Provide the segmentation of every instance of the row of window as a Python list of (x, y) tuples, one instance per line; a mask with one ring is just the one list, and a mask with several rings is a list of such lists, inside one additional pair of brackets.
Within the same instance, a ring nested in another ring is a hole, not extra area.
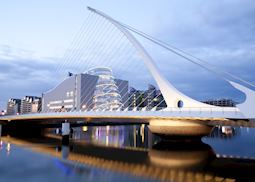
[(66, 96), (69, 97), (73, 97), (74, 96), (74, 92), (72, 91), (68, 92), (66, 92)]
[(62, 106), (50, 106), (49, 109), (57, 109), (68, 108), (69, 109), (75, 107), (72, 105), (66, 105)]
[(50, 105), (57, 104), (62, 104), (63, 102), (66, 103), (70, 103), (74, 101), (73, 99), (68, 99), (66, 100), (65, 100), (61, 101), (63, 100), (53, 101), (49, 102)]

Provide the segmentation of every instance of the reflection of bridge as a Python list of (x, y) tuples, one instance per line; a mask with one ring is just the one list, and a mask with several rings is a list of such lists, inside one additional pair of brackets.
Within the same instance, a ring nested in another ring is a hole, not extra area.
[[(207, 120), (225, 120), (225, 118), (232, 119), (244, 119), (255, 118), (255, 114), (253, 106), (255, 99), (255, 92), (244, 86), (232, 81), (227, 80), (229, 83), (246, 94), (246, 101), (242, 104), (237, 105), (237, 108), (223, 108), (202, 103), (191, 98), (178, 91), (161, 73), (150, 56), (142, 46), (128, 30), (127, 26), (118, 22), (110, 17), (99, 11), (91, 8), (88, 8), (91, 12), (96, 14), (100, 17), (111, 23), (116, 28), (125, 35), (126, 39), (133, 45), (139, 53), (148, 69), (152, 75), (161, 91), (167, 105), (167, 108), (161, 111), (102, 111), (98, 112), (94, 111), (78, 112), (54, 113), (47, 113), (33, 114), (14, 116), (7, 116), (0, 118), (0, 121), (7, 122), (38, 121), (41, 123), (49, 121), (65, 121), (69, 122), (81, 120), (89, 122), (95, 121), (112, 122), (122, 121), (125, 122), (147, 122), (150, 124), (150, 128), (152, 132), (160, 134), (167, 134), (182, 135), (186, 134), (191, 135), (202, 135), (206, 134), (210, 131)], [(68, 134), (70, 125), (66, 124), (65, 127)]]
[[(253, 171), (255, 170), (254, 159), (245, 159), (216, 155), (209, 145), (202, 143), (183, 143), (173, 142), (159, 143), (153, 146), (149, 149), (140, 150), (100, 146), (87, 143), (77, 142), (71, 142), (70, 146), (61, 146), (59, 140), (55, 138), (42, 138), (41, 142), (44, 145), (40, 145), (40, 141), (31, 139), (21, 139), (10, 137), (3, 137), (2, 140), (9, 144), (9, 150), (6, 152), (11, 152), (11, 144), (28, 147), (37, 152), (50, 155), (59, 158), (60, 162), (71, 167), (73, 164), (65, 159), (101, 169), (105, 169), (126, 174), (130, 174), (141, 177), (166, 181), (232, 181), (235, 179), (246, 180), (254, 177)], [(73, 170), (77, 170), (80, 174), (83, 170), (77, 169), (77, 165), (73, 166)], [(46, 140), (50, 144), (45, 144)]]

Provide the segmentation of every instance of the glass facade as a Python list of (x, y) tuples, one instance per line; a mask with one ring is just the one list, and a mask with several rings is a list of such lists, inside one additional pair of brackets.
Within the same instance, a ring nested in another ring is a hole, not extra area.
[(93, 110), (100, 111), (104, 111), (117, 110), (122, 108), (121, 97), (118, 87), (115, 82), (112, 74), (112, 70), (109, 68), (95, 68), (88, 71), (88, 75), (89, 74), (98, 76), (98, 80), (96, 86), (93, 96)]

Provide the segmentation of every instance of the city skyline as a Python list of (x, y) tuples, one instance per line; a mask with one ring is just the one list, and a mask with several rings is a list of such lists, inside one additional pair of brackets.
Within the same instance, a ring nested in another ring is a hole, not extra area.
[[(114, 1), (114, 6), (105, 2), (98, 3), (90, 1), (86, 1), (72, 2), (62, 1), (61, 6), (57, 9), (57, 3), (51, 3), (48, 1), (37, 3), (32, 3), (32, 1), (27, 1), (30, 7), (25, 7), (23, 3), (17, 1), (10, 3), (4, 3), (0, 10), (2, 17), (8, 17), (2, 21), (6, 28), (0, 30), (2, 46), (0, 44), (0, 70), (1, 90), (0, 109), (6, 106), (7, 100), (11, 97), (22, 97), (25, 95), (38, 95), (52, 87), (60, 80), (54, 77), (54, 70), (61, 60), (61, 58), (68, 49), (70, 43), (74, 35), (78, 30), (84, 20), (86, 13), (85, 7), (88, 5), (100, 9), (118, 20), (131, 25), (152, 35), (160, 39), (173, 44), (190, 52), (194, 55), (201, 57), (213, 64), (221, 68), (237, 75), (249, 81), (254, 82), (253, 74), (255, 67), (253, 60), (255, 56), (253, 52), (254, 48), (254, 39), (252, 32), (254, 32), (254, 21), (251, 14), (254, 12), (254, 3), (251, 1), (225, 1), (219, 4), (210, 2), (194, 1), (183, 8), (183, 1), (178, 2), (174, 1), (170, 2), (164, 1), (160, 4), (153, 2), (125, 2), (124, 4)], [(165, 74), (171, 73), (168, 79), (179, 89), (192, 97), (199, 99), (217, 98), (227, 96), (236, 100), (242, 98), (240, 93), (225, 82), (197, 68), (183, 62), (172, 61), (171, 67), (162, 53), (154, 52), (150, 46), (146, 46), (148, 51), (160, 59), (159, 66)], [(130, 15), (129, 11), (133, 8), (136, 3), (144, 6)], [(221, 12), (221, 16), (215, 16), (223, 7), (227, 8), (225, 12)], [(34, 18), (29, 16), (39, 8)], [(143, 78), (136, 84), (140, 85), (144, 85)], [(19, 23), (18, 19), (19, 15), (24, 18)], [(21, 27), (21, 23), (25, 23), (21, 29), (16, 28)], [(160, 24), (157, 22), (157, 18), (161, 19)], [(51, 20), (51, 12), (55, 17)], [(138, 21), (143, 19), (150, 22)], [(164, 5), (169, 8), (173, 11), (163, 7)], [(196, 71), (202, 74), (195, 74)], [(182, 70), (177, 68), (182, 66)], [(27, 8), (31, 11), (26, 12)], [(242, 10), (239, 9), (242, 4)], [(54, 26), (57, 21), (59, 23)]]

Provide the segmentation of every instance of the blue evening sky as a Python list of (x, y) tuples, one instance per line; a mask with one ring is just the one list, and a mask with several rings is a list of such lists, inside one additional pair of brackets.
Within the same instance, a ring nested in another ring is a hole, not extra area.
[[(217, 0), (213, 1), (197, 0), (188, 1), (182, 0), (138, 0), (130, 0), (126, 1), (114, 0), (45, 0), (38, 1), (30, 0), (12, 0), (10, 1), (0, 1), (0, 109), (4, 109), (9, 97), (20, 98), (26, 95), (38, 95), (51, 88), (59, 82), (56, 78), (55, 69), (58, 68), (75, 35), (88, 15), (87, 6), (91, 6), (104, 12), (116, 19), (130, 25), (164, 41), (187, 51), (196, 56), (208, 61), (221, 69), (232, 73), (255, 84), (254, 74), (255, 70), (255, 0)], [(185, 61), (177, 61), (170, 55), (167, 63), (166, 51), (155, 49), (146, 42), (142, 42), (150, 54), (156, 57), (159, 67), (168, 79), (179, 89), (193, 98), (201, 100), (212, 98), (231, 98), (237, 101), (243, 100), (243, 95), (217, 76), (208, 73)], [(142, 73), (133, 85), (141, 89), (145, 88), (146, 84), (153, 81), (144, 81), (147, 77)]]

